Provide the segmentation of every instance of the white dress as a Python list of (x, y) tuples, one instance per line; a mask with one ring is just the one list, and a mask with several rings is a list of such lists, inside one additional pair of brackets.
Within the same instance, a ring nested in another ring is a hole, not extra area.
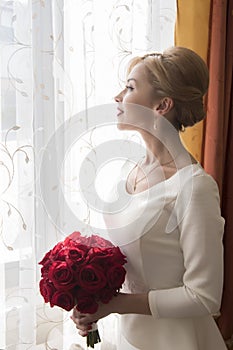
[[(121, 176), (116, 188), (109, 195), (109, 200), (104, 209), (104, 218), (110, 239), (115, 245), (119, 245), (122, 251), (127, 257), (127, 273), (123, 291), (130, 293), (143, 293), (148, 292), (148, 300), (152, 315), (145, 315), (129, 314), (120, 316), (120, 328), (117, 339), (112, 340), (112, 349), (123, 350), (227, 350), (226, 346), (213, 316), (219, 314), (223, 283), (223, 246), (222, 242), (224, 225), (224, 220), (220, 215), (218, 187), (212, 177), (205, 173), (200, 164), (189, 165), (178, 171), (175, 175), (143, 192), (132, 195), (126, 191), (126, 178), (134, 164), (126, 162), (122, 168)], [(110, 345), (105, 349), (111, 349)]]

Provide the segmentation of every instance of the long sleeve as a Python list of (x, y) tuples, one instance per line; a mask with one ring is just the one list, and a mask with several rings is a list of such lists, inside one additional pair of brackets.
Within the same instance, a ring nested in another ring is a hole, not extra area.
[[(217, 186), (214, 180), (207, 175), (193, 177), (191, 182), (187, 183), (182, 190), (182, 194), (176, 204), (176, 209), (177, 221), (180, 234), (180, 246), (183, 253), (183, 258), (185, 271), (183, 277), (183, 285), (181, 286), (169, 289), (151, 290), (148, 294), (148, 299), (151, 312), (153, 317), (158, 318), (187, 318), (204, 316), (210, 314), (215, 314), (220, 310), (223, 282), (223, 246), (222, 242), (224, 226), (224, 220), (221, 216), (219, 202), (219, 195)], [(185, 186), (192, 186), (192, 194), (188, 204), (185, 199), (185, 193), (190, 193)]]

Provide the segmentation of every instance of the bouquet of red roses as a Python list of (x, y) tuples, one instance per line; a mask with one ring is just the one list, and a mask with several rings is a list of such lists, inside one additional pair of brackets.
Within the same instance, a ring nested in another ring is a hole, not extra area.
[[(40, 292), (46, 303), (50, 302), (51, 308), (55, 305), (69, 311), (76, 305), (77, 310), (83, 313), (88, 313), (92, 314), (96, 312), (98, 308), (98, 302), (108, 303), (113, 296), (117, 295), (124, 281), (126, 272), (123, 266), (126, 262), (125, 256), (121, 252), (119, 248), (114, 246), (108, 241), (96, 235), (87, 237), (81, 236), (80, 232), (74, 232), (63, 241), (55, 245), (44, 257), (39, 263), (42, 265), (41, 272), (42, 278), (40, 281)], [(96, 343), (100, 341), (98, 330), (89, 331), (87, 338), (87, 345), (93, 348)]]

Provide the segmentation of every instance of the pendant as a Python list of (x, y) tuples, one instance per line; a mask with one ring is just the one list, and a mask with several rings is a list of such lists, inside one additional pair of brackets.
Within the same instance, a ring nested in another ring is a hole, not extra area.
[(135, 181), (133, 188), (134, 193), (135, 192), (137, 184)]

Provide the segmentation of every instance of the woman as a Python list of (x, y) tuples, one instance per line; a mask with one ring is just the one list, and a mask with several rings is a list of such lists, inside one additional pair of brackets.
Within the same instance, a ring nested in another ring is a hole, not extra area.
[(106, 225), (110, 227), (111, 222), (117, 222), (119, 228), (117, 236), (117, 227), (111, 237), (113, 242), (118, 244), (127, 258), (127, 277), (122, 292), (107, 304), (100, 304), (97, 313), (93, 315), (84, 315), (74, 310), (72, 318), (81, 335), (85, 336), (92, 322), (114, 313), (121, 314), (121, 336), (115, 348), (123, 350), (137, 349), (146, 350), (224, 350), (226, 347), (214, 320), (220, 309), (223, 280), (223, 249), (222, 242), (224, 221), (220, 213), (218, 188), (212, 177), (207, 174), (196, 160), (186, 151), (179, 137), (179, 131), (186, 127), (191, 126), (204, 118), (203, 97), (208, 89), (208, 70), (203, 60), (195, 53), (187, 48), (173, 47), (160, 54), (150, 54), (132, 59), (129, 67), (126, 87), (114, 98), (118, 105), (118, 129), (123, 130), (136, 130), (141, 134), (146, 146), (146, 155), (133, 167), (126, 162), (122, 169), (122, 174), (126, 177), (125, 194), (129, 196), (131, 203), (126, 210), (126, 216), (122, 212), (117, 216), (112, 215), (105, 216)]

